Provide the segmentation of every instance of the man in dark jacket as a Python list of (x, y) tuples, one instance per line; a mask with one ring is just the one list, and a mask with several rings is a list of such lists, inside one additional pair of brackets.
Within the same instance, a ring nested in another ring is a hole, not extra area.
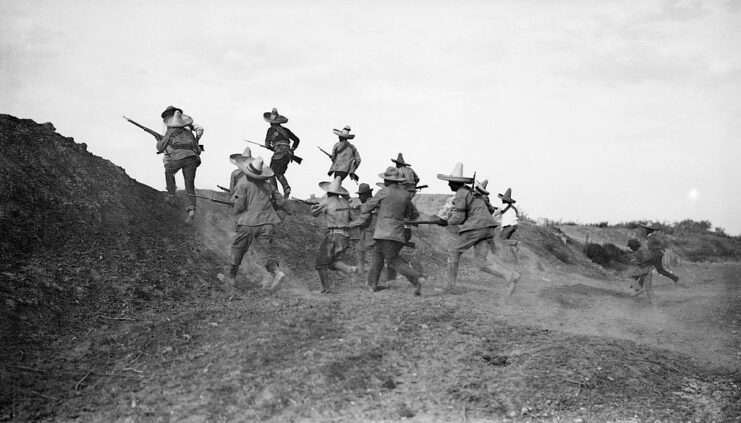
[(264, 119), (271, 124), (267, 131), (265, 141), (265, 146), (274, 152), (271, 160), (270, 167), (276, 176), (270, 180), (276, 193), (278, 189), (276, 180), (279, 181), (283, 190), (283, 195), (286, 199), (290, 197), (291, 188), (285, 176), (287, 168), (293, 157), (293, 153), (299, 145), (300, 141), (296, 135), (282, 124), (287, 122), (288, 118), (279, 114), (276, 108), (273, 108), (271, 112), (267, 112), (263, 114)]
[(496, 256), (494, 255), (495, 262), (487, 262), (487, 253), (495, 250), (494, 240), (496, 223), (492, 216), (495, 209), (488, 201), (487, 197), (478, 192), (473, 192), (466, 184), (474, 183), (473, 178), (463, 176), (463, 164), (457, 163), (451, 175), (438, 174), (438, 178), (447, 181), (451, 190), (455, 192), (451, 216), (441, 224), (459, 225), (457, 242), (451, 249), (449, 253), (448, 265), (449, 281), (448, 288), (453, 289), (456, 283), (460, 257), (463, 252), (473, 247), (476, 266), (485, 273), (504, 278), (508, 284), (508, 296), (512, 294), (521, 275), (517, 272), (509, 269), (504, 265), (496, 262)]
[(663, 267), (664, 246), (660, 236), (657, 231), (657, 228), (649, 221), (646, 225), (639, 225), (639, 234), (647, 239), (647, 249), (651, 254), (652, 262), (658, 273), (672, 280), (676, 284), (679, 282), (679, 277), (670, 272)]
[(374, 235), (375, 244), (372, 262), (368, 277), (368, 283), (373, 292), (386, 288), (378, 285), (379, 278), (385, 262), (392, 268), (407, 278), (415, 288), (414, 295), (417, 296), (421, 295), (422, 279), (417, 271), (399, 257), (399, 253), (404, 245), (404, 218), (416, 219), (419, 214), (411, 202), (412, 194), (399, 184), (405, 180), (395, 167), (388, 167), (385, 172), (379, 175), (384, 181), (385, 186), (369, 200), (361, 206), (361, 215), (350, 223), (349, 227), (360, 227), (371, 217), (373, 211), (378, 210), (377, 219)]
[(196, 207), (195, 188), (194, 184), (197, 167), (201, 164), (200, 154), (201, 150), (198, 143), (203, 133), (203, 128), (195, 124), (190, 116), (185, 115), (182, 110), (173, 106), (168, 106), (161, 114), (164, 123), (167, 127), (167, 130), (162, 138), (157, 141), (156, 149), (159, 153), (163, 153), (168, 204), (175, 205), (175, 199), (176, 189), (175, 174), (182, 169), (186, 193), (192, 195), (188, 199), (189, 204), (186, 208), (186, 222), (191, 222), (195, 214)]

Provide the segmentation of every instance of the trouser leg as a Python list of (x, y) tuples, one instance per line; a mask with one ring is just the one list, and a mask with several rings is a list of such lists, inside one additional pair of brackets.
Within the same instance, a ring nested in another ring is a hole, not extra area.
[(399, 258), (399, 253), (403, 246), (402, 242), (387, 240), (381, 240), (383, 247), (383, 252), (384, 258), (387, 262), (389, 267), (407, 278), (413, 286), (417, 286), (418, 284), (419, 273), (400, 257)]
[(452, 251), (449, 255), (447, 262), (448, 278), (448, 289), (453, 289), (457, 282), (457, 276), (459, 267), (460, 253), (456, 251)]
[(165, 164), (165, 172), (166, 190), (169, 198), (174, 198), (176, 193), (176, 187), (175, 174), (179, 169)]
[(365, 260), (366, 252), (364, 242), (361, 238), (357, 243), (355, 249), (356, 266), (358, 267), (358, 271), (361, 273), (365, 272)]
[(189, 205), (186, 209), (186, 211), (196, 210), (196, 198), (192, 196), (195, 195), (195, 183), (196, 169), (201, 163), (200, 157), (192, 156), (182, 160), (184, 161), (182, 169), (186, 193), (189, 194), (188, 199)]
[(667, 270), (663, 266), (663, 254), (656, 256), (653, 260), (653, 264), (657, 272), (665, 277), (670, 278), (673, 282), (677, 282), (679, 278), (675, 275)]
[(378, 285), (380, 274), (383, 268), (384, 264), (384, 255), (379, 242), (376, 242), (373, 251), (371, 263), (368, 274), (367, 281), (368, 285), (374, 290)]
[(497, 260), (496, 256), (493, 256), (493, 261), (487, 261), (487, 254), (491, 247), (489, 245), (494, 239), (490, 239), (486, 240), (482, 240), (474, 245), (474, 258), (477, 268), (486, 273), (503, 278), (508, 282), (508, 295), (512, 294), (521, 275), (517, 272), (509, 269)]
[(282, 189), (283, 194), (285, 198), (288, 198), (291, 192), (291, 188), (284, 174), (275, 175), (278, 182), (280, 182)]
[(653, 303), (655, 298), (653, 289), (652, 284), (652, 276), (653, 272), (651, 272), (644, 276), (643, 281), (643, 288), (645, 291), (647, 295), (649, 302), (649, 303)]

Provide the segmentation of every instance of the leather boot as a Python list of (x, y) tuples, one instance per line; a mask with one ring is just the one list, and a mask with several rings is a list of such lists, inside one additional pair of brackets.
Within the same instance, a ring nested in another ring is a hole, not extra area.
[(320, 280), (322, 287), (321, 293), (328, 293), (329, 291), (329, 283), (328, 270), (324, 269), (320, 270), (317, 270)]
[(229, 283), (231, 286), (235, 286), (238, 272), (239, 265), (231, 265), (229, 271), (228, 279)]
[(456, 262), (448, 261), (448, 285), (447, 289), (450, 290), (454, 288), (456, 284), (457, 280), (457, 276), (459, 264), (460, 263)]

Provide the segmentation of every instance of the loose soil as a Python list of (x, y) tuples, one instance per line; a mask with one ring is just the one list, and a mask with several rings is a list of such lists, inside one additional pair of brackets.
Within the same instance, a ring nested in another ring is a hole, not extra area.
[(673, 269), (681, 278), (679, 287), (661, 276), (655, 276), (657, 303), (649, 305), (644, 297), (630, 297), (627, 280), (588, 263), (572, 240), (546, 229), (522, 225), (518, 268), (524, 276), (514, 296), (506, 298), (504, 282), (474, 270), (470, 253), (463, 256), (459, 285), (453, 293), (443, 292), (446, 243), (453, 237), (447, 229), (415, 228), (416, 249), (404, 253), (423, 267), (428, 280), (419, 299), (405, 280), (390, 281), (390, 289), (376, 293), (339, 275), (333, 275), (334, 293), (321, 296), (313, 262), (321, 229), (302, 203), (291, 202), (290, 213), (277, 229), (278, 248), (290, 278), (282, 289), (273, 295), (257, 287), (261, 269), (244, 264), (237, 288), (228, 287), (216, 277), (224, 272), (233, 223), (227, 207), (202, 201), (193, 225), (183, 224), (182, 202), (172, 209), (164, 204), (162, 194), (134, 183), (119, 199), (115, 214), (126, 217), (118, 227), (95, 224), (93, 234), (85, 225), (58, 227), (59, 233), (77, 233), (60, 248), (45, 248), (33, 240), (22, 257), (14, 255), (1, 269), (0, 421), (78, 421), (82, 422), (341, 421), (741, 421), (741, 413), (741, 283), (741, 263), (685, 264)]

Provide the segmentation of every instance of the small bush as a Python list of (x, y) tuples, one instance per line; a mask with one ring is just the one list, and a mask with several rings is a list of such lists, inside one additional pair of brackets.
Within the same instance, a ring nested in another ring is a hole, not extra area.
[(627, 253), (611, 243), (608, 243), (601, 245), (594, 243), (587, 243), (584, 249), (585, 255), (592, 261), (604, 267), (621, 268), (630, 261)]

